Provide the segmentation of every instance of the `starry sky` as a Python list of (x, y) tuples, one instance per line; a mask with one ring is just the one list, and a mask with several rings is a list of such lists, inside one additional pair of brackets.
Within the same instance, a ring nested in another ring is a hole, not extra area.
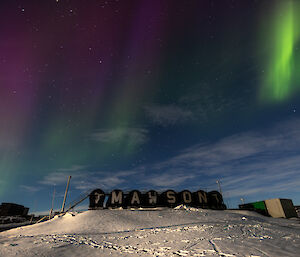
[(113, 189), (166, 190), (217, 190), (216, 180), (220, 180), (225, 202), (230, 207), (237, 207), (242, 198), (247, 202), (277, 197), (293, 199), (294, 204), (300, 204), (300, 71), (300, 5), (299, 1), (211, 0), (196, 1), (162, 0), (50, 0), (41, 1), (2, 0), (0, 7), (0, 202), (13, 202), (25, 205), (34, 213), (51, 209), (52, 194), (55, 187), (55, 209), (61, 205), (68, 175), (72, 175), (68, 202), (97, 187), (108, 192)]

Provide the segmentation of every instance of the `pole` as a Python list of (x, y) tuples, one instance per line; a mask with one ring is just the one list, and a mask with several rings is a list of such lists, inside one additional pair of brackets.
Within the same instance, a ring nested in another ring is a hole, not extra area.
[(52, 199), (52, 203), (51, 208), (49, 215), (49, 221), (52, 217), (54, 205), (55, 193), (55, 185), (54, 187)]
[(52, 199), (52, 205), (51, 209), (53, 210), (54, 206), (55, 192), (55, 185), (54, 187)]
[(221, 194), (222, 196), (222, 192), (220, 182), (218, 179), (216, 182), (218, 184), (219, 190), (219, 191)]
[(65, 202), (66, 202), (67, 194), (68, 190), (71, 177), (70, 175), (68, 178), (68, 179), (65, 193), (63, 202), (62, 206), (61, 213), (64, 212)]
[(89, 194), (85, 196), (77, 202), (72, 205), (68, 208), (66, 212), (67, 212), (72, 209), (77, 205), (83, 201), (88, 197), (91, 195)]

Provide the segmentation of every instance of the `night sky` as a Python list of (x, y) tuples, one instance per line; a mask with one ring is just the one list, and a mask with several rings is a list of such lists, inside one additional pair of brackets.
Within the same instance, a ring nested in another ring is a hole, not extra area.
[(216, 180), (220, 181), (226, 205), (236, 207), (242, 197), (245, 202), (278, 197), (292, 199), (295, 204), (300, 204), (300, 18), (300, 1), (284, 1), (227, 0), (220, 1), (138, 0), (44, 0), (1, 0), (0, 11), (0, 202), (13, 202), (25, 205), (34, 213), (51, 209), (52, 191), (56, 191), (55, 208), (61, 205), (67, 177), (72, 174), (69, 202), (90, 189), (100, 188), (108, 192), (113, 189), (166, 190), (217, 190)]

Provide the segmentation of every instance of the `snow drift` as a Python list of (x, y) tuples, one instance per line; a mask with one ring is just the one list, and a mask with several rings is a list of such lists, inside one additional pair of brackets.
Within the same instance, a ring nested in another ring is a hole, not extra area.
[(70, 213), (43, 223), (22, 227), (0, 233), (0, 256), (115, 256), (299, 256), (300, 248), (300, 228), (299, 219), (288, 220), (265, 217), (258, 214), (246, 211), (219, 211), (190, 208), (182, 206), (175, 209), (142, 210), (93, 210), (80, 213)]

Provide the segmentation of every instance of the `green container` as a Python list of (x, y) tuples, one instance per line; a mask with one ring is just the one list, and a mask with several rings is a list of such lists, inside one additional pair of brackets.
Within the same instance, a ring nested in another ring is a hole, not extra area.
[(250, 203), (239, 205), (239, 209), (254, 211), (258, 212), (259, 213), (264, 215), (269, 216), (266, 206), (264, 201), (260, 201), (256, 202)]
[(264, 201), (258, 201), (260, 202), (256, 202), (252, 203), (253, 206), (255, 210), (260, 210), (267, 211), (266, 206)]

